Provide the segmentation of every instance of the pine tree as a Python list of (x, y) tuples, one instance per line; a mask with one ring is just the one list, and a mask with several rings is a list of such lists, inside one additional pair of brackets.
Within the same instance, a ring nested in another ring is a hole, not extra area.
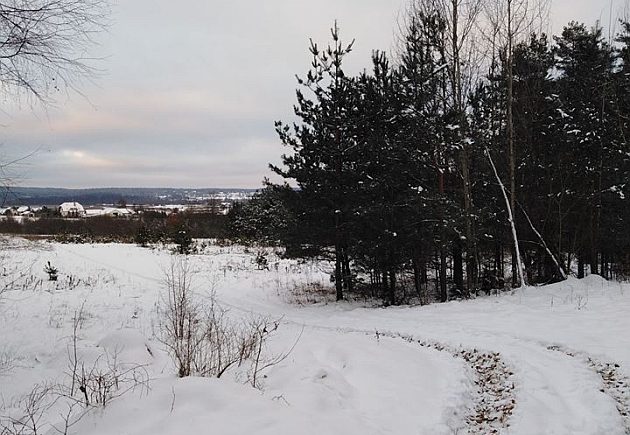
[(601, 29), (597, 27), (589, 30), (582, 24), (570, 23), (564, 30), (561, 36), (556, 38), (556, 47), (554, 52), (561, 75), (557, 83), (559, 96), (563, 106), (559, 113), (565, 122), (560, 128), (564, 134), (566, 146), (563, 150), (563, 155), (570, 164), (571, 174), (577, 182), (574, 189), (568, 189), (560, 194), (568, 195), (575, 208), (571, 222), (580, 267), (579, 275), (584, 276), (584, 262), (589, 263), (591, 273), (598, 273), (598, 256), (600, 248), (600, 238), (602, 198), (602, 191), (605, 185), (605, 165), (608, 159), (607, 155), (611, 151), (608, 134), (611, 121), (610, 91), (613, 62), (612, 51), (602, 38)]
[(276, 122), (276, 129), (283, 143), (293, 149), (293, 154), (283, 156), (284, 168), (272, 166), (272, 170), (285, 178), (295, 180), (300, 188), (302, 197), (313, 207), (304, 219), (320, 222), (321, 227), (319, 242), (324, 246), (330, 245), (334, 246), (335, 271), (334, 276), (337, 300), (343, 299), (343, 266), (347, 256), (348, 231), (351, 225), (352, 210), (349, 209), (350, 187), (345, 181), (349, 168), (346, 153), (354, 148), (353, 139), (349, 133), (349, 122), (353, 106), (351, 78), (346, 77), (343, 68), (343, 60), (352, 50), (353, 43), (344, 45), (340, 39), (339, 30), (336, 23), (331, 32), (333, 42), (323, 51), (311, 40), (312, 65), (305, 78), (298, 78), (298, 83), (312, 94), (312, 99), (306, 96), (301, 89), (297, 91), (297, 104), (294, 112), (301, 120), (301, 124), (291, 127), (281, 122)]

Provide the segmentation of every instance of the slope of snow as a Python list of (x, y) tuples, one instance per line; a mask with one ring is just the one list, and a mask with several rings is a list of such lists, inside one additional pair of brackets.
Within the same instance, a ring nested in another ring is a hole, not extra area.
[[(107, 348), (126, 362), (144, 365), (151, 378), (149, 390), (140, 389), (115, 400), (102, 411), (89, 413), (70, 432), (84, 435), (111, 434), (248, 433), (443, 434), (466, 432), (466, 417), (474, 406), (476, 388), (470, 366), (453, 354), (393, 338), (402, 334), (457, 349), (477, 349), (498, 353), (513, 373), (515, 406), (504, 432), (514, 434), (624, 434), (630, 429), (621, 412), (627, 391), (620, 387), (618, 399), (606, 388), (598, 367), (608, 362), (617, 364), (616, 373), (621, 383), (630, 373), (630, 285), (607, 282), (595, 276), (542, 287), (522, 289), (512, 294), (430, 306), (376, 309), (348, 303), (299, 306), (286, 303), (291, 288), (303, 283), (327, 284), (329, 271), (327, 265), (270, 259), (270, 270), (255, 270), (254, 254), (237, 247), (210, 247), (204, 255), (191, 256), (190, 263), (196, 271), (196, 291), (203, 295), (215, 291), (220, 302), (235, 316), (265, 315), (283, 319), (279, 333), (270, 341), (271, 352), (283, 353), (300, 337), (290, 356), (266, 372), (262, 392), (246, 384), (245, 373), (237, 370), (222, 379), (175, 379), (173, 366), (157, 338), (156, 307), (161, 289), (162, 270), (171, 262), (169, 252), (126, 245), (69, 245), (27, 242), (13, 239), (3, 265), (15, 264), (24, 275), (22, 288), (4, 294), (0, 303), (0, 352), (12, 356), (11, 370), (0, 376), (0, 391), (5, 407), (40, 381), (62, 379), (68, 365), (68, 349), (74, 313), (84, 304), (84, 315), (79, 332), (79, 353), (94, 358)], [(58, 283), (47, 282), (43, 266), (48, 260), (61, 271)]]
[[(437, 352), (423, 352), (413, 346), (392, 340), (376, 342), (369, 337), (340, 337), (332, 333), (308, 332), (302, 338), (290, 358), (266, 373), (263, 392), (230, 379), (177, 379), (167, 376), (151, 382), (151, 391), (144, 397), (129, 395), (109, 405), (103, 414), (95, 414), (83, 420), (75, 427), (76, 433), (103, 435), (115, 433), (165, 435), (181, 433), (262, 434), (302, 433), (307, 434), (335, 433), (358, 434), (393, 433), (452, 433), (449, 423), (455, 427), (459, 424), (451, 406), (462, 402), (461, 393), (466, 390), (460, 375), (462, 365)], [(396, 371), (391, 370), (391, 355), (396, 355)], [(454, 376), (438, 376), (444, 370), (453, 372)], [(417, 411), (410, 414), (409, 405), (412, 400)]]

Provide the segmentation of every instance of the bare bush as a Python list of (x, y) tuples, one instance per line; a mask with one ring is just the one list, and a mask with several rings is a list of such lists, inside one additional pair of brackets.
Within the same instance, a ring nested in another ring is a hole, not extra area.
[(179, 258), (171, 261), (169, 269), (165, 273), (163, 282), (166, 290), (161, 300), (160, 313), (162, 340), (171, 355), (174, 359), (178, 370), (178, 376), (183, 377), (192, 375), (195, 362), (203, 346), (204, 337), (202, 325), (202, 308), (193, 296), (191, 286), (191, 270), (188, 261)]
[(81, 403), (71, 401), (66, 404), (66, 410), (64, 413), (60, 413), (61, 422), (51, 425), (54, 430), (58, 433), (62, 435), (70, 435), (70, 429), (82, 419), (86, 414), (90, 410), (83, 407)]
[(34, 386), (31, 392), (21, 398), (11, 406), (13, 412), (8, 415), (0, 416), (0, 435), (35, 435), (42, 434), (44, 425), (43, 421), (46, 414), (55, 403), (58, 398), (54, 393), (55, 388), (54, 385), (44, 384), (39, 384)]
[[(82, 361), (76, 365), (77, 371), (71, 374), (71, 385), (64, 383), (45, 383), (35, 385), (30, 392), (14, 402), (9, 408), (9, 412), (4, 415), (5, 410), (0, 410), (0, 435), (34, 435), (51, 433), (50, 429), (64, 435), (68, 435), (70, 428), (80, 421), (90, 410), (107, 406), (111, 401), (137, 388), (147, 392), (149, 379), (145, 368), (140, 365), (124, 365), (119, 362), (117, 353), (111, 354), (105, 352), (89, 367)], [(65, 405), (65, 411), (53, 417), (50, 412), (57, 405)], [(53, 423), (53, 419), (61, 418), (61, 422)]]
[(228, 316), (228, 311), (224, 309), (212, 298), (201, 330), (203, 336), (202, 345), (199, 353), (193, 362), (195, 375), (221, 377), (230, 367), (242, 365), (244, 361), (250, 358), (256, 345), (256, 335), (248, 329), (246, 324), (235, 324)]
[(189, 376), (220, 377), (230, 368), (242, 366), (248, 360), (253, 360), (257, 367), (254, 372), (252, 385), (256, 384), (256, 374), (260, 372), (268, 362), (261, 359), (265, 341), (279, 327), (279, 322), (261, 318), (248, 321), (236, 321), (229, 316), (229, 312), (218, 304), (212, 291), (209, 299), (204, 302), (194, 292), (191, 288), (193, 273), (185, 257), (172, 261), (165, 275), (164, 284), (166, 291), (161, 300), (160, 313), (161, 339), (175, 363), (178, 376), (183, 377)]
[(79, 362), (77, 347), (79, 337), (78, 336), (78, 332), (83, 323), (85, 306), (86, 301), (84, 301), (78, 311), (75, 311), (73, 318), (73, 328), (70, 345), (68, 347), (68, 361), (69, 375), (71, 379), (70, 392), (70, 396), (74, 396), (76, 389), (77, 377)]
[(279, 364), (287, 358), (293, 351), (299, 342), (304, 331), (304, 326), (292, 345), (289, 349), (282, 353), (270, 353), (267, 348), (268, 340), (278, 329), (280, 324), (280, 320), (273, 320), (269, 318), (259, 317), (251, 320), (249, 327), (254, 334), (255, 344), (251, 365), (247, 374), (248, 383), (255, 388), (262, 389), (261, 378), (266, 378), (263, 372), (270, 368)]
[(117, 353), (111, 354), (104, 352), (88, 369), (83, 362), (75, 375), (76, 379), (74, 381), (82, 397), (85, 407), (105, 407), (114, 399), (139, 388), (143, 391), (148, 390), (149, 377), (145, 367), (141, 365), (124, 365), (119, 362)]
[(0, 376), (5, 375), (10, 372), (14, 369), (18, 360), (17, 356), (13, 353), (8, 350), (0, 350)]
[(30, 392), (13, 403), (10, 408), (10, 412), (6, 415), (0, 415), (0, 435), (35, 435), (47, 433), (51, 433), (51, 429), (62, 435), (68, 435), (70, 428), (80, 421), (89, 409), (83, 406), (81, 402), (70, 400), (66, 400), (66, 412), (60, 414), (61, 422), (53, 424), (49, 420), (49, 413), (64, 397), (60, 390), (61, 386), (57, 384), (42, 383), (36, 384)]
[(73, 315), (73, 329), (68, 348), (68, 370), (67, 375), (70, 379), (70, 385), (63, 384), (59, 390), (60, 394), (74, 401), (81, 401), (85, 407), (104, 407), (112, 400), (128, 392), (139, 388), (143, 390), (148, 389), (149, 376), (144, 366), (136, 364), (122, 364), (119, 360), (119, 351), (115, 350), (111, 353), (106, 350), (89, 366), (79, 357), (78, 352), (79, 331), (85, 318), (85, 301)]
[(269, 319), (262, 318), (255, 319), (250, 323), (251, 329), (254, 333), (255, 345), (253, 359), (248, 376), (249, 381), (254, 388), (260, 388), (260, 383), (259, 381), (262, 371), (272, 366), (277, 364), (286, 358), (289, 354), (275, 356), (267, 359), (263, 353), (268, 337), (278, 329), (279, 325), (279, 321), (270, 321)]
[(278, 281), (276, 284), (278, 295), (283, 296), (286, 301), (291, 304), (302, 305), (309, 305), (321, 303), (331, 303), (335, 301), (335, 294), (334, 287), (327, 286), (320, 282), (316, 282), (302, 283), (295, 280), (292, 282), (283, 284)]
[[(23, 290), (31, 288), (34, 289), (41, 286), (41, 279), (33, 275), (32, 270), (35, 262), (22, 264), (13, 262), (12, 263), (10, 255), (0, 254), (0, 297), (7, 292), (15, 290)], [(3, 246), (2, 249), (8, 249)]]
[[(66, 378), (59, 382), (36, 384), (29, 393), (14, 401), (11, 405), (0, 408), (0, 435), (34, 435), (46, 433), (56, 433), (68, 435), (72, 426), (79, 422), (90, 410), (107, 406), (111, 401), (129, 392), (139, 390), (145, 393), (149, 388), (149, 376), (145, 366), (137, 364), (124, 364), (119, 359), (119, 350), (109, 351), (105, 350), (94, 361), (90, 363), (81, 358), (78, 350), (79, 332), (87, 316), (84, 303), (74, 312), (72, 333), (68, 347), (68, 370), (65, 374)], [(16, 359), (11, 353), (0, 354), (0, 375), (3, 370), (12, 368)], [(66, 410), (52, 416), (53, 409), (58, 411), (60, 407)]]
[(15, 400), (9, 405), (0, 408), (0, 435), (31, 435), (56, 433), (68, 435), (71, 428), (75, 425), (91, 410), (105, 407), (113, 400), (131, 391), (139, 390), (144, 393), (149, 389), (149, 377), (145, 367), (137, 364), (124, 364), (119, 359), (119, 351), (109, 352), (105, 350), (92, 362), (88, 363), (81, 358), (78, 350), (79, 332), (85, 319), (85, 303), (74, 313), (72, 334), (68, 347), (68, 371), (64, 374), (67, 376), (58, 382), (36, 384), (29, 393)]

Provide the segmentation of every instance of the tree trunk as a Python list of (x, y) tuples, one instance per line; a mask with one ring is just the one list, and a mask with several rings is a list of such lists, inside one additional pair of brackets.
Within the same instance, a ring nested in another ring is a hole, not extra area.
[(339, 301), (343, 300), (343, 284), (342, 261), (342, 251), (340, 239), (341, 239), (340, 230), (340, 213), (335, 209), (335, 274), (336, 300)]
[(439, 260), (439, 278), (440, 294), (440, 298), (441, 302), (447, 302), (449, 297), (448, 293), (447, 284), (447, 269), (445, 249), (441, 246), (439, 254), (440, 259)]
[(350, 262), (349, 257), (347, 252), (347, 248), (345, 248), (343, 254), (343, 270), (344, 288), (350, 292), (354, 292), (354, 283), (352, 277), (352, 273), (350, 267)]
[(461, 241), (458, 237), (454, 242), (453, 247), (453, 276), (455, 288), (463, 294), (464, 290), (463, 275), (463, 261), (462, 252)]
[(343, 284), (342, 267), (342, 263), (341, 254), (339, 246), (335, 246), (335, 278), (336, 296), (336, 300), (339, 301), (343, 300)]
[[(507, 0), (507, 51), (506, 55), (507, 59), (507, 93), (506, 97), (507, 101), (507, 131), (508, 149), (509, 171), (510, 198), (509, 205), (512, 216), (512, 226), (516, 226), (515, 215), (516, 193), (516, 170), (514, 142), (513, 98), (513, 44), (512, 21), (512, 0)], [(512, 282), (513, 286), (522, 285), (522, 280), (518, 284), (515, 279), (522, 275), (517, 272), (520, 265), (520, 255), (517, 248), (512, 251)]]
[(465, 219), (466, 249), (466, 287), (463, 292), (466, 297), (477, 287), (476, 272), (475, 244), (473, 231), (472, 212), (472, 199), (470, 185), (470, 178), (467, 145), (462, 145), (461, 157), (464, 207)]
[(389, 301), (391, 305), (396, 305), (396, 274), (394, 270), (390, 270), (389, 274), (390, 280), (389, 278), (390, 283), (389, 296)]
[(414, 286), (421, 304), (424, 305), (428, 303), (427, 297), (424, 284), (426, 283), (425, 279), (426, 271), (426, 266), (423, 261), (422, 256), (418, 251), (414, 250), (412, 262), (414, 277)]
[(527, 284), (525, 278), (524, 267), (520, 253), (519, 243), (515, 224), (512, 211), (506, 190), (504, 185), (500, 178), (488, 149), (486, 148), (485, 152), (493, 171), (502, 193), (506, 204), (508, 215), (508, 221), (511, 227), (514, 246), (514, 250), (516, 258), (517, 270), (519, 281), (519, 286), (526, 286)]
[(382, 276), (382, 293), (383, 295), (387, 295), (389, 291), (388, 275), (386, 270), (384, 268), (381, 272)]
[(495, 242), (494, 263), (494, 275), (498, 278), (499, 276), (503, 277), (502, 254), (502, 246), (500, 242), (497, 237)]

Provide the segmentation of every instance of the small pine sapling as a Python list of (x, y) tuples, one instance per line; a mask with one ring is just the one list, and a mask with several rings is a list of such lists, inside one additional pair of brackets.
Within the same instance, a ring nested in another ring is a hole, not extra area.
[(263, 250), (257, 252), (255, 260), (256, 265), (258, 270), (269, 270), (268, 264), (268, 260), (266, 254)]
[(194, 242), (189, 232), (186, 228), (182, 227), (176, 231), (173, 235), (172, 240), (176, 245), (175, 250), (176, 253), (182, 255), (188, 255), (192, 253), (194, 246)]
[(48, 274), (49, 278), (49, 281), (57, 281), (58, 277), (58, 269), (55, 267), (51, 265), (50, 261), (48, 261), (44, 269), (44, 271)]

